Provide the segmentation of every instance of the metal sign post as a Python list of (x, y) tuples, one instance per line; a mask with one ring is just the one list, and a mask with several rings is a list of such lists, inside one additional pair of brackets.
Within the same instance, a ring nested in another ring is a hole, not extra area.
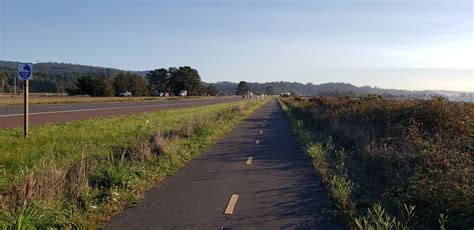
[(24, 83), (24, 137), (27, 137), (29, 129), (29, 80), (25, 80)]
[(24, 94), (24, 137), (28, 137), (29, 121), (29, 80), (30, 80), (32, 76), (33, 68), (32, 63), (22, 63), (20, 64), (19, 65), (18, 72), (18, 76), (19, 80), (24, 80), (24, 90), (23, 88)]

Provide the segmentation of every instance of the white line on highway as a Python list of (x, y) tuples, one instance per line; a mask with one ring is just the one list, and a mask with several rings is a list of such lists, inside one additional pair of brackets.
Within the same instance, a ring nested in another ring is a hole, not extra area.
[(260, 140), (256, 140), (256, 144), (259, 144), (260, 142)]
[(246, 162), (247, 165), (250, 165), (252, 162), (253, 158), (252, 157), (248, 157), (247, 161)]
[[(57, 111), (42, 112), (30, 113), (30, 115), (53, 114), (56, 113), (67, 113), (78, 112), (93, 111), (110, 110), (123, 109), (140, 108), (155, 107), (170, 106), (177, 105), (190, 104), (194, 104), (192, 103), (187, 103), (183, 102), (181, 103), (154, 105), (132, 106), (118, 107), (106, 108), (86, 109), (73, 110)], [(23, 116), (23, 114), (10, 114), (6, 115), (0, 115), (0, 119), (2, 117), (4, 117)]]
[(237, 194), (232, 194), (232, 195), (224, 212), (224, 214), (230, 215), (233, 214), (234, 209), (236, 205), (239, 195)]
[(62, 108), (69, 108), (74, 106), (69, 106), (71, 105), (67, 106), (49, 106), (44, 108), (48, 108), (51, 109)]

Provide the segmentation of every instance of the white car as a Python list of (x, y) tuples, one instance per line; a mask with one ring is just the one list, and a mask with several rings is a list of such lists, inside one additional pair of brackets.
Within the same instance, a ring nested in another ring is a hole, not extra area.
[(169, 97), (169, 93), (167, 92), (161, 92), (157, 94), (156, 95), (156, 96), (163, 97)]
[(131, 97), (132, 95), (133, 94), (127, 91), (125, 92), (123, 92), (118, 95), (120, 96), (127, 97)]

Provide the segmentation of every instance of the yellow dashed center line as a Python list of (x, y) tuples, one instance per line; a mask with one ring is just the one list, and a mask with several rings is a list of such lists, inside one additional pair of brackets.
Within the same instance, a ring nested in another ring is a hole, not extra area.
[(247, 161), (246, 162), (247, 165), (250, 165), (252, 162), (253, 158), (252, 157), (248, 157)]
[(224, 212), (224, 214), (230, 215), (233, 214), (234, 209), (236, 205), (239, 195), (237, 194), (232, 194), (232, 195)]

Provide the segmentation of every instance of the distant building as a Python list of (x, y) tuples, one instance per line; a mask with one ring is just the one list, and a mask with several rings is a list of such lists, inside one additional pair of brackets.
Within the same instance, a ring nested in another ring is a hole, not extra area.
[(291, 93), (281, 93), (281, 97), (290, 97), (291, 95)]

